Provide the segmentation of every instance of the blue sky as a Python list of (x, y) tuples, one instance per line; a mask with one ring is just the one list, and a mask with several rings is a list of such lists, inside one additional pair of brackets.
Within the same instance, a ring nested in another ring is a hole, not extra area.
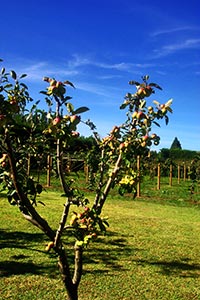
[[(156, 100), (163, 103), (173, 97), (173, 111), (168, 127), (161, 121), (161, 128), (154, 129), (161, 137), (161, 142), (157, 149), (170, 147), (174, 138), (177, 137), (181, 143), (183, 149), (200, 151), (200, 98), (199, 94), (200, 80), (200, 35), (199, 0), (182, 1), (174, 0), (165, 1), (101, 0), (70, 1), (64, 0), (17, 1), (11, 0), (1, 2), (1, 16), (0, 21), (1, 29), (0, 57), (4, 60), (3, 65), (7, 70), (13, 69), (18, 73), (27, 73), (26, 83), (28, 84), (31, 95), (37, 100), (43, 98), (39, 91), (45, 88), (45, 84), (42, 80), (43, 76), (54, 77), (59, 80), (70, 80), (76, 86), (75, 90), (69, 89), (67, 93), (73, 97), (75, 107), (86, 105), (91, 109), (81, 117), (85, 119), (90, 119), (95, 123), (100, 134), (104, 136), (110, 131), (113, 126), (121, 123), (124, 119), (124, 111), (120, 111), (119, 107), (126, 93), (135, 91), (128, 83), (129, 79), (140, 81), (142, 75), (150, 75), (150, 80), (157, 83), (164, 89), (151, 97), (148, 101)], [(81, 125), (80, 130), (81, 134), (86, 135), (91, 133)]]

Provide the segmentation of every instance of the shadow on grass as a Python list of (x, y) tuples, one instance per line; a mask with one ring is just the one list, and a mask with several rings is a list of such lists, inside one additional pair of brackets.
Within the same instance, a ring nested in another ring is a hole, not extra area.
[[(36, 256), (41, 254), (38, 253), (43, 253), (45, 252), (35, 248), (35, 245), (42, 243), (45, 243), (45, 235), (42, 233), (30, 233), (17, 231), (13, 232), (8, 231), (4, 230), (0, 230), (0, 249), (7, 249), (10, 259), (2, 260), (0, 262), (0, 277), (8, 277), (13, 275), (26, 274), (38, 274), (47, 273), (49, 277), (53, 277), (57, 275), (55, 274), (56, 266), (53, 264), (36, 264), (31, 260), (35, 257), (29, 254), (32, 252), (37, 252)], [(24, 252), (19, 254), (18, 249), (22, 250)], [(16, 252), (16, 254), (12, 255), (11, 254)]]
[(0, 249), (7, 248), (17, 248), (28, 249), (32, 247), (33, 243), (40, 243), (45, 241), (45, 235), (42, 233), (30, 233), (18, 231), (14, 231), (14, 232), (4, 230), (0, 230)]
[(134, 249), (130, 249), (129, 247), (125, 246), (123, 241), (122, 245), (120, 242), (117, 246), (114, 244), (107, 242), (106, 245), (106, 249), (104, 245), (99, 245), (88, 249), (87, 252), (84, 257), (84, 263), (87, 264), (95, 266), (98, 265), (94, 270), (92, 267), (92, 270), (87, 270), (86, 273), (107, 273), (109, 269), (110, 270), (124, 271), (127, 270), (126, 265), (123, 264), (124, 258), (131, 254)]
[[(105, 237), (100, 237), (85, 250), (83, 258), (84, 262), (84, 269), (83, 274), (86, 273), (106, 273), (113, 270), (121, 272), (126, 271), (129, 266), (127, 268), (126, 261), (129, 265), (131, 261), (136, 263), (139, 265), (144, 265), (157, 266), (162, 274), (169, 276), (175, 276), (195, 278), (200, 278), (200, 265), (192, 263), (187, 257), (179, 261), (175, 260), (167, 261), (153, 261), (142, 259), (138, 260), (133, 258), (136, 251), (143, 251), (143, 249), (134, 248), (129, 246), (127, 243), (127, 235), (123, 236), (119, 233), (108, 231), (107, 236)], [(30, 251), (35, 251), (39, 255), (45, 252), (35, 248), (35, 244), (44, 243), (45, 239), (45, 235), (42, 233), (8, 232), (4, 230), (0, 230), (0, 248), (20, 249), (24, 250), (23, 253), (12, 255), (9, 260), (2, 261), (0, 264), (0, 277), (23, 274), (45, 274), (50, 277), (55, 277), (59, 273), (55, 262), (56, 258), (53, 252), (45, 254), (49, 256), (49, 263), (36, 264), (29, 259)], [(72, 252), (68, 251), (69, 265), (73, 265), (74, 258), (73, 254), (73, 250), (70, 244)], [(31, 260), (35, 257), (31, 255)]]
[[(0, 230), (0, 249), (11, 249), (22, 249), (23, 253), (18, 254), (17, 250), (15, 255), (10, 256), (10, 260), (0, 261), (0, 277), (23, 274), (40, 274), (44, 273), (52, 277), (52, 273), (58, 272), (55, 260), (56, 260), (55, 254), (53, 251), (47, 254), (49, 257), (49, 263), (40, 264), (38, 265), (31, 261), (35, 258), (31, 254), (31, 259), (29, 262), (30, 251), (37, 252), (36, 256), (45, 252), (37, 249), (37, 244), (44, 243), (45, 241), (45, 235), (42, 233), (31, 233), (15, 231), (16, 232), (11, 232), (4, 230)], [(127, 237), (109, 231), (106, 237), (99, 237), (95, 242), (90, 244), (88, 248), (84, 251), (83, 258), (85, 266), (83, 273), (106, 273), (110, 270), (114, 269), (120, 271), (126, 270), (126, 266), (122, 262), (135, 253), (135, 249), (127, 246)], [(74, 260), (72, 244), (69, 244), (70, 249), (66, 246), (69, 261), (69, 265), (73, 265)], [(88, 268), (87, 265), (93, 266)], [(54, 261), (52, 264), (52, 258)], [(52, 266), (49, 266), (51, 262)]]
[[(55, 273), (55, 267), (53, 266), (41, 265), (37, 265), (31, 262), (24, 262), (12, 260), (8, 260), (10, 261), (4, 261), (0, 263), (0, 277), (8, 277), (13, 275), (17, 275), (32, 274), (39, 275), (48, 273), (49, 275), (49, 276), (53, 278), (57, 275)], [(56, 275), (51, 275), (49, 274), (54, 274)]]
[(161, 261), (153, 262), (145, 260), (136, 260), (137, 263), (143, 265), (151, 265), (160, 267), (161, 271), (160, 272), (165, 275), (170, 276), (188, 277), (193, 278), (199, 278), (200, 276), (200, 264), (194, 264), (190, 263), (190, 259), (186, 258), (185, 257), (184, 261), (178, 261), (174, 260), (170, 261)]

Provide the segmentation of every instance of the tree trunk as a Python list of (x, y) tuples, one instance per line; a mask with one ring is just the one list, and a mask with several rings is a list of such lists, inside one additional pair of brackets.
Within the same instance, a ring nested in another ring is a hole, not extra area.
[(78, 296), (77, 289), (76, 287), (73, 291), (70, 291), (70, 294), (68, 290), (68, 299), (66, 300), (78, 300)]
[(67, 260), (66, 255), (64, 249), (59, 253), (59, 261), (58, 263), (62, 278), (63, 282), (67, 292), (68, 298), (67, 300), (78, 300), (78, 284), (74, 283), (71, 278), (70, 269)]

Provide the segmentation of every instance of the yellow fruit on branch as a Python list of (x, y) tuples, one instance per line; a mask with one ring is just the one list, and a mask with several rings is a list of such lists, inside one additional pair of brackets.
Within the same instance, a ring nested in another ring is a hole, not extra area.
[(50, 242), (49, 242), (45, 249), (45, 251), (49, 252), (54, 246), (54, 242), (52, 241)]

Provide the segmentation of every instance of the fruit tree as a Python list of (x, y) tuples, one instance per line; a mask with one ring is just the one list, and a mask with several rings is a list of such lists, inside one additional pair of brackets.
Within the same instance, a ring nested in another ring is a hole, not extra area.
[[(170, 107), (172, 100), (168, 100), (165, 104), (154, 101), (150, 106), (148, 98), (158, 89), (162, 89), (159, 85), (149, 82), (149, 76), (142, 77), (142, 82), (133, 81), (129, 82), (134, 91), (126, 94), (120, 109), (126, 111), (124, 123), (114, 126), (107, 137), (101, 138), (96, 131), (95, 125), (89, 120), (83, 121), (81, 115), (89, 109), (85, 106), (76, 109), (72, 103), (71, 97), (67, 96), (67, 88), (75, 88), (70, 81), (58, 81), (54, 78), (44, 77), (47, 87), (42, 93), (47, 104), (47, 110), (40, 109), (39, 102), (34, 102), (30, 96), (26, 85), (21, 81), (27, 75), (18, 76), (15, 71), (8, 72), (2, 67), (0, 81), (0, 166), (1, 172), (0, 176), (1, 184), (6, 192), (9, 204), (17, 206), (24, 218), (43, 231), (49, 240), (46, 251), (53, 251), (57, 254), (59, 267), (63, 282), (67, 292), (68, 300), (78, 300), (78, 287), (81, 280), (84, 248), (102, 232), (106, 230), (107, 222), (101, 215), (102, 209), (109, 193), (112, 188), (116, 187), (122, 196), (125, 192), (134, 193), (140, 177), (135, 167), (137, 155), (147, 157), (151, 144), (158, 145), (160, 138), (156, 133), (152, 132), (153, 124), (159, 125), (159, 120), (164, 119), (168, 123), (168, 112), (172, 112)], [(78, 126), (81, 121), (92, 130), (97, 143), (100, 155), (95, 177), (96, 195), (93, 201), (89, 203), (81, 191), (74, 187), (74, 183), (66, 176), (63, 164), (63, 153), (67, 151), (68, 147), (78, 135)], [(53, 153), (56, 157), (56, 168), (65, 197), (64, 208), (61, 207), (59, 227), (55, 230), (49, 225), (48, 220), (44, 219), (37, 211), (37, 197), (43, 190), (39, 176), (30, 176), (29, 161), (31, 156), (36, 157), (38, 162), (48, 155)], [(66, 238), (73, 233), (74, 239), (74, 266), (72, 271), (62, 237)], [(70, 210), (71, 206), (79, 206), (78, 210), (71, 215)]]

